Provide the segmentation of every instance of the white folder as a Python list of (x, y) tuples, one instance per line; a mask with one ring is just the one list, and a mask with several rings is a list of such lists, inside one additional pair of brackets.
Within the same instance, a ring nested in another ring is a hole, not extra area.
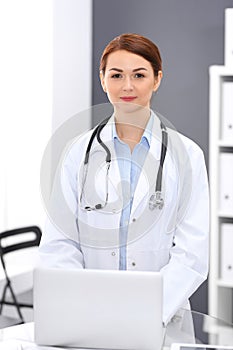
[(224, 223), (222, 224), (221, 225), (221, 279), (230, 282), (228, 281), (233, 282), (233, 256), (232, 252), (233, 242), (233, 224), (229, 223)]
[(233, 153), (221, 153), (220, 156), (219, 169), (220, 175), (219, 179), (220, 183), (219, 190), (219, 207), (220, 211), (224, 213), (229, 215), (233, 215)]
[[(222, 113), (221, 117), (222, 123), (222, 140), (226, 141), (230, 141), (233, 145), (233, 81), (224, 81), (222, 84)], [(233, 38), (232, 41), (233, 43)]]
[(233, 31), (233, 8), (228, 8), (226, 9), (225, 10), (225, 35), (224, 33), (225, 39), (224, 47), (225, 49), (225, 55), (224, 59), (226, 67), (227, 66), (232, 66), (233, 68), (233, 39), (232, 35)]

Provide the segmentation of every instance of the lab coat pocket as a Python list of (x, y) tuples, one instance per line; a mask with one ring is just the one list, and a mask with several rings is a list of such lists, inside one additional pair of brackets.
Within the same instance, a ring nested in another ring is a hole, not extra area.
[(88, 211), (80, 209), (78, 217), (78, 225), (80, 241), (81, 245), (94, 248), (101, 249), (119, 247), (119, 227), (120, 215), (119, 213), (111, 214), (105, 213), (100, 210), (96, 210)]
[(147, 250), (142, 250), (134, 252), (131, 257), (130, 261), (130, 265), (135, 266), (136, 270), (153, 271), (160, 271), (162, 267), (168, 263), (170, 255), (170, 249), (166, 249), (154, 250), (149, 249)]

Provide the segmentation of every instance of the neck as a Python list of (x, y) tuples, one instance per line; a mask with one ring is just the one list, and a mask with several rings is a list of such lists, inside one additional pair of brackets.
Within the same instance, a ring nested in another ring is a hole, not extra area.
[(122, 141), (129, 145), (131, 152), (135, 146), (135, 145), (139, 143), (144, 132), (146, 126), (150, 117), (150, 110), (142, 111), (137, 111), (134, 113), (124, 113), (126, 114), (120, 113), (115, 113), (115, 118), (116, 130), (119, 137)]

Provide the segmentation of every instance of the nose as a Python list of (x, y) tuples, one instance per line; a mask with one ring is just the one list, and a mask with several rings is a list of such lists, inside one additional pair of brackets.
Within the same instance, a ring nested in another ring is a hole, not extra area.
[(126, 91), (132, 91), (133, 89), (133, 85), (132, 80), (130, 76), (126, 76), (124, 80), (123, 86), (123, 90)]

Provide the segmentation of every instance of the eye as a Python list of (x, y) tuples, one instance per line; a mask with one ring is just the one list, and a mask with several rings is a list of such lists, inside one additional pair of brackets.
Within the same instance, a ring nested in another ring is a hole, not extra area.
[(146, 76), (142, 73), (136, 73), (135, 76), (135, 78), (143, 78)]
[(120, 73), (116, 73), (112, 75), (111, 78), (116, 79), (122, 78), (122, 75)]

